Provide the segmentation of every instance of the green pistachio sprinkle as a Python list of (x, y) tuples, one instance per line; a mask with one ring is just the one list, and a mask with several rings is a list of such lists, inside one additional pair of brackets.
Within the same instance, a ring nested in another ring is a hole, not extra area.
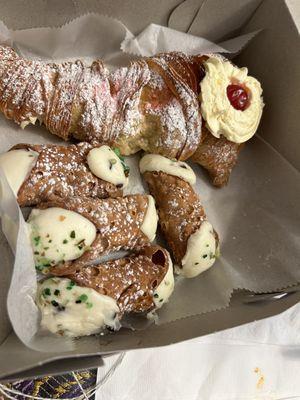
[(153, 297), (156, 298), (160, 297), (159, 296), (156, 292)]
[(58, 307), (59, 306), (59, 302), (58, 304), (55, 300), (52, 300), (51, 303), (54, 307)]
[(128, 177), (129, 175), (130, 170), (129, 165), (128, 167), (125, 163), (125, 158), (122, 156), (119, 148), (113, 148), (114, 153), (117, 155), (120, 160), (121, 160), (125, 176)]
[(67, 238), (66, 240), (65, 238), (63, 241), (63, 244), (67, 244), (68, 242)]
[(122, 163), (124, 171), (125, 176), (128, 177), (130, 172), (130, 170), (129, 166), (128, 166), (124, 163)]
[(82, 296), (81, 294), (77, 300), (80, 300), (82, 302), (86, 302), (88, 298), (89, 297), (85, 294), (82, 294)]
[(122, 156), (119, 148), (113, 148), (114, 153), (118, 156), (118, 158), (122, 159), (120, 160), (123, 161), (124, 161), (124, 157)]
[(60, 290), (56, 289), (54, 292), (55, 297), (56, 296), (59, 296), (60, 294)]
[(49, 243), (53, 242), (52, 241), (51, 238), (48, 242)]
[(72, 230), (70, 234), (70, 238), (74, 239), (76, 235), (75, 232), (75, 230)]
[(51, 291), (50, 288), (45, 288), (43, 291), (43, 296), (45, 297), (46, 296), (50, 296), (51, 295)]
[(207, 256), (209, 255), (205, 254), (201, 257), (203, 258), (207, 258)]
[(44, 271), (43, 270), (44, 267), (40, 265), (36, 265), (35, 267), (38, 272)]
[(163, 300), (164, 299), (160, 299), (159, 302), (162, 302)]
[(115, 159), (109, 159), (110, 163), (113, 165), (117, 163), (117, 160)]
[(206, 247), (209, 247), (209, 244), (206, 244)]
[(86, 305), (88, 309), (92, 308), (93, 307), (93, 303), (87, 302)]
[(48, 250), (50, 248), (48, 247), (44, 247), (44, 250)]
[(198, 265), (200, 263), (198, 262), (197, 262), (193, 265)]
[(35, 256), (36, 255), (39, 255), (39, 252), (38, 251), (34, 251)]
[(33, 238), (35, 246), (38, 246), (41, 238), (40, 236), (37, 236)]
[(211, 251), (210, 254), (210, 259), (212, 259), (216, 257), (215, 254), (214, 255)]
[(75, 287), (76, 283), (72, 281), (70, 281), (70, 282), (66, 288), (67, 290), (71, 290), (73, 287), (74, 285)]

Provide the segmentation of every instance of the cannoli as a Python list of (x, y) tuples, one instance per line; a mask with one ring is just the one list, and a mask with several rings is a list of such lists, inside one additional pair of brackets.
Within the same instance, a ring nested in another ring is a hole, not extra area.
[(179, 272), (186, 277), (194, 277), (211, 267), (215, 261), (219, 251), (219, 241), (218, 236), (206, 216), (202, 205), (198, 196), (195, 192), (192, 186), (195, 182), (196, 178), (194, 173), (188, 164), (181, 162), (171, 160), (159, 155), (148, 154), (143, 157), (140, 162), (140, 169), (158, 208), (159, 222), (162, 231), (173, 254), (175, 261), (179, 268)]
[(53, 273), (60, 276), (48, 279), (39, 285), (37, 300), (38, 305), (42, 313), (41, 325), (52, 332), (68, 336), (81, 336), (97, 333), (106, 326), (114, 330), (120, 327), (120, 320), (124, 314), (135, 313), (146, 313), (162, 307), (168, 300), (174, 288), (173, 264), (167, 251), (157, 246), (148, 246), (138, 254), (125, 258), (108, 261), (102, 264), (90, 266), (83, 266), (79, 268), (61, 266), (52, 268)]
[(51, 266), (61, 263), (73, 263), (77, 265), (85, 265), (94, 261), (102, 255), (123, 249), (128, 250), (140, 248), (154, 240), (157, 226), (157, 214), (152, 196), (136, 194), (118, 198), (98, 199), (73, 197), (66, 200), (58, 198), (53, 201), (39, 204), (37, 208), (33, 209), (28, 219), (28, 226), (37, 269), (43, 272), (47, 272)]
[[(240, 145), (255, 135), (262, 113), (263, 105), (261, 86), (255, 78), (248, 76), (247, 68), (239, 68), (220, 56), (188, 56), (179, 52), (166, 53), (132, 62), (128, 68), (120, 68), (110, 74), (100, 61), (95, 61), (89, 68), (79, 61), (60, 64), (49, 64), (21, 59), (10, 47), (0, 46), (0, 109), (8, 118), (12, 118), (23, 127), (39, 119), (53, 133), (67, 140), (73, 137), (82, 141), (112, 145), (120, 148), (122, 154), (132, 154), (142, 149), (149, 152), (181, 160), (189, 159), (197, 149), (195, 160), (209, 170), (216, 184), (220, 186), (226, 183), (234, 162), (226, 159), (229, 147), (232, 158), (236, 161)], [(201, 121), (202, 116), (209, 133), (217, 140), (202, 138)], [(228, 169), (221, 172), (222, 177), (218, 177), (217, 166), (224, 156), (223, 169), (228, 165)], [(207, 142), (215, 150), (209, 153), (209, 163), (206, 154)]]
[(122, 190), (128, 183), (128, 170), (124, 170), (124, 164), (111, 148), (105, 145), (98, 147), (94, 147), (87, 143), (81, 143), (76, 145), (60, 146), (51, 144), (43, 145), (19, 144), (6, 153), (0, 155), (0, 166), (4, 170), (6, 177), (16, 196), (20, 206), (34, 206), (41, 202), (53, 199), (57, 197), (68, 198), (73, 196), (98, 198), (117, 197), (122, 196)]
[(78, 285), (92, 288), (102, 294), (108, 295), (115, 298), (122, 313), (137, 312), (142, 312), (147, 311), (153, 308), (159, 308), (167, 301), (174, 286), (173, 272), (172, 263), (168, 252), (164, 249), (158, 246), (146, 246), (136, 254), (123, 258), (111, 260), (97, 265), (86, 265), (79, 267), (75, 265), (63, 265), (55, 266), (50, 269), (50, 273), (56, 276), (61, 276), (66, 277), (77, 283)]

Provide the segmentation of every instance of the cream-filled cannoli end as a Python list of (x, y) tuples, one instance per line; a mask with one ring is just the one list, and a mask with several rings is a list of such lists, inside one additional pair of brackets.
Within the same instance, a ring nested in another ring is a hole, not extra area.
[(198, 275), (206, 270), (211, 267), (214, 263), (216, 258), (216, 254), (218, 249), (218, 245), (217, 241), (212, 225), (207, 221), (203, 221), (199, 229), (189, 237), (187, 244), (187, 249), (185, 255), (182, 260), (182, 267), (180, 271), (180, 274), (188, 278), (192, 278)]
[(117, 303), (113, 298), (99, 293), (93, 289), (79, 286), (69, 279), (65, 278), (49, 278), (38, 285), (37, 299), (36, 300), (42, 315), (41, 324), (42, 328), (46, 329), (55, 334), (59, 334), (69, 337), (76, 337), (90, 335), (98, 333), (107, 326), (117, 331), (120, 326), (118, 317), (119, 309)]
[(186, 163), (181, 161), (172, 160), (160, 155), (154, 154), (146, 154), (140, 161), (139, 167), (141, 173), (149, 172), (160, 171), (170, 175), (176, 176), (184, 180), (192, 185), (194, 185), (196, 181), (196, 176), (194, 172), (190, 166)]
[(158, 219), (157, 211), (155, 206), (155, 202), (154, 198), (150, 195), (148, 195), (148, 206), (144, 219), (140, 229), (148, 238), (151, 243), (155, 238), (157, 229)]
[(103, 145), (104, 146), (94, 148), (88, 153), (87, 158), (87, 162), (91, 172), (99, 178), (106, 181), (111, 183), (121, 188), (125, 187), (128, 183), (128, 178), (125, 174), (124, 168), (121, 160), (109, 146)]
[(28, 224), (34, 255), (36, 266), (41, 268), (51, 266), (63, 261), (73, 260), (80, 257), (86, 251), (96, 238), (96, 226), (86, 218), (75, 212), (56, 207), (52, 207), (47, 209), (33, 209), (28, 219)]
[(163, 280), (162, 281), (155, 290), (153, 296), (153, 300), (155, 304), (156, 308), (161, 308), (163, 304), (165, 304), (169, 299), (174, 289), (174, 281), (173, 264), (169, 254), (168, 256), (169, 262), (169, 267), (167, 272)]
[(16, 196), (17, 196), (19, 190), (25, 180), (30, 173), (36, 162), (38, 157), (38, 153), (30, 150), (21, 149), (17, 150), (12, 150), (7, 152), (0, 155), (0, 166), (2, 169), (11, 188)]

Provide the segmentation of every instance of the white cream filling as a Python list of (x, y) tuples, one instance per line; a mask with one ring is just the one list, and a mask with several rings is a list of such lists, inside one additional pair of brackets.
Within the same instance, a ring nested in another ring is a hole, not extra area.
[(128, 177), (125, 176), (124, 169), (121, 160), (109, 146), (105, 145), (97, 148), (92, 149), (88, 154), (87, 158), (87, 162), (90, 169), (93, 174), (102, 179), (115, 185), (123, 185), (120, 187), (125, 187), (128, 183)]
[(74, 260), (82, 255), (86, 251), (96, 238), (96, 228), (94, 224), (81, 215), (75, 212), (56, 207), (45, 209), (43, 210), (33, 209), (28, 219), (28, 225), (30, 229), (30, 234), (36, 266), (41, 270), (45, 267), (56, 264), (62, 261)]
[(75, 284), (70, 279), (62, 278), (50, 278), (38, 284), (37, 303), (42, 315), (41, 326), (46, 329), (55, 334), (60, 334), (69, 337), (77, 337), (99, 333), (106, 325), (117, 330), (120, 326), (118, 317), (119, 309), (117, 303), (113, 298), (99, 293), (93, 289), (79, 286)]
[(174, 283), (173, 264), (171, 259), (169, 255), (168, 257), (169, 261), (169, 265), (168, 270), (165, 276), (162, 281), (155, 290), (153, 294), (153, 300), (155, 304), (156, 308), (161, 308), (163, 304), (165, 304), (169, 299), (174, 289)]
[(206, 270), (211, 267), (214, 263), (216, 258), (217, 246), (216, 240), (213, 229), (212, 225), (207, 221), (203, 221), (200, 227), (196, 232), (192, 234), (188, 240), (186, 253), (182, 260), (182, 266), (180, 274), (188, 278), (192, 278), (198, 275)]
[(17, 196), (19, 190), (23, 183), (26, 179), (30, 173), (36, 162), (39, 154), (31, 150), (20, 149), (18, 150), (12, 150), (7, 152), (0, 155), (0, 167), (2, 168), (8, 182), (15, 195)]
[(29, 119), (27, 120), (25, 120), (20, 123), (20, 127), (23, 129), (25, 129), (26, 126), (30, 124), (36, 125), (35, 124), (38, 118), (36, 117), (29, 117)]
[(157, 211), (155, 206), (155, 202), (154, 198), (150, 195), (148, 195), (148, 207), (145, 214), (144, 220), (140, 228), (143, 233), (148, 237), (150, 242), (151, 242), (155, 239), (157, 228), (158, 220), (158, 216)]
[[(258, 80), (248, 75), (248, 68), (238, 68), (228, 61), (224, 61), (219, 57), (210, 57), (204, 64), (206, 72), (204, 79), (200, 82), (201, 92), (201, 112), (206, 124), (212, 135), (218, 138), (222, 135), (232, 142), (241, 143), (250, 139), (255, 133), (261, 118), (264, 104), (262, 97), (262, 89)], [(240, 84), (248, 89), (250, 98), (248, 107), (244, 110), (237, 110), (231, 104), (227, 96), (227, 87), (232, 84)]]
[(194, 185), (196, 181), (196, 175), (192, 169), (187, 163), (179, 161), (169, 159), (163, 156), (155, 154), (148, 154), (141, 158), (139, 166), (142, 174), (145, 172), (160, 171), (170, 175), (176, 176), (184, 180), (192, 185)]

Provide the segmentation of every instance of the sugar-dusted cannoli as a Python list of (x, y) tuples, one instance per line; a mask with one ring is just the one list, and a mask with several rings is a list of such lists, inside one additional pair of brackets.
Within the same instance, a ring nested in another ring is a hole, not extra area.
[(73, 196), (98, 198), (117, 197), (122, 195), (122, 190), (128, 182), (128, 171), (124, 163), (111, 148), (105, 145), (96, 147), (86, 143), (81, 143), (76, 145), (62, 146), (51, 144), (40, 145), (18, 144), (9, 151), (0, 155), (0, 164), (18, 200), (19, 206), (33, 206), (41, 202), (57, 198), (68, 198)]
[(152, 196), (136, 194), (123, 197), (103, 199), (82, 198), (74, 197), (66, 200), (58, 198), (53, 201), (40, 204), (37, 208), (33, 209), (28, 219), (31, 241), (37, 268), (43, 272), (47, 271), (49, 267), (61, 263), (73, 262), (77, 265), (85, 265), (94, 261), (101, 255), (122, 249), (130, 250), (140, 248), (154, 240), (157, 226), (157, 214)]
[(120, 328), (120, 320), (124, 314), (133, 313), (147, 313), (159, 308), (167, 302), (174, 288), (173, 264), (167, 251), (157, 246), (148, 246), (138, 254), (130, 257), (109, 261), (102, 264), (91, 266), (84, 266), (76, 269), (72, 268), (54, 267), (53, 272), (64, 277), (50, 278), (38, 285), (37, 302), (42, 314), (41, 326), (56, 334), (74, 337), (98, 333), (106, 327), (116, 330)]
[(171, 160), (159, 155), (148, 154), (143, 157), (140, 162), (140, 169), (149, 188), (150, 192), (155, 199), (158, 210), (160, 226), (169, 246), (172, 251), (175, 261), (180, 269), (180, 273), (186, 277), (194, 277), (212, 266), (218, 253), (219, 241), (217, 234), (210, 223), (207, 219), (202, 205), (198, 196), (195, 192), (192, 186), (195, 182), (196, 178), (194, 173), (188, 164), (181, 162)]
[(164, 249), (158, 246), (147, 246), (135, 254), (124, 258), (116, 259), (96, 265), (86, 265), (79, 267), (75, 265), (60, 265), (51, 268), (50, 273), (56, 276), (63, 276), (69, 278), (78, 285), (91, 288), (104, 295), (108, 295), (116, 300), (121, 313), (139, 312), (147, 312), (155, 308), (160, 308), (169, 298), (173, 290), (174, 286), (173, 268), (171, 259), (168, 252)]

